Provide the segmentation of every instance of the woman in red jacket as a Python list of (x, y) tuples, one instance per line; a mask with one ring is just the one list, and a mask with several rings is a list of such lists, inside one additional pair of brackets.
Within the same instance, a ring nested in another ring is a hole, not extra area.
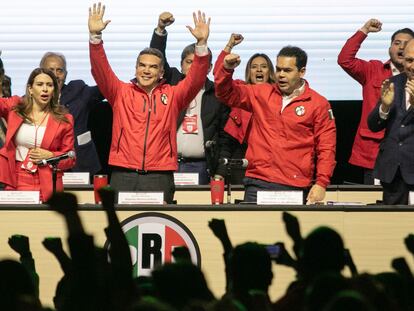
[[(0, 98), (0, 116), (6, 119), (8, 126), (5, 143), (0, 150), (0, 182), (6, 183), (6, 190), (40, 190), (40, 201), (46, 201), (52, 193), (52, 169), (48, 166), (38, 164), (43, 160), (64, 154), (74, 149), (73, 118), (59, 103), (59, 91), (57, 81), (53, 73), (48, 70), (37, 68), (29, 76), (26, 89), (26, 96), (22, 98), (15, 96), (8, 98)], [(74, 164), (74, 159), (64, 159), (58, 165), (59, 171), (71, 168)], [(63, 189), (62, 174), (60, 171), (57, 178), (57, 190)]]
[[(250, 128), (251, 112), (236, 107), (232, 107), (228, 120), (225, 126), (224, 130), (229, 136), (221, 146), (220, 157), (225, 158), (232, 158), (239, 159), (244, 158), (247, 148), (248, 136)], [(240, 81), (240, 83), (252, 84), (275, 83), (275, 77), (274, 66), (268, 55), (261, 53), (256, 53), (250, 57), (246, 65), (245, 74), (245, 81)], [(244, 39), (242, 35), (233, 33), (230, 38), (229, 41), (221, 53), (218, 58), (223, 58), (232, 51), (233, 47), (241, 43)], [(245, 173), (245, 169), (239, 168), (241, 169), (233, 169), (231, 179), (231, 184), (243, 184), (243, 180)], [(226, 167), (220, 164), (217, 170), (217, 175), (224, 176), (226, 173)]]

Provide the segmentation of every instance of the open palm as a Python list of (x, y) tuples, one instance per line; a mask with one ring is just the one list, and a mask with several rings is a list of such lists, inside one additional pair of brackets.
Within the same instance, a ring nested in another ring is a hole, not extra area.
[(97, 4), (93, 4), (93, 6), (89, 8), (89, 17), (88, 22), (89, 32), (93, 34), (98, 34), (102, 32), (110, 22), (110, 20), (104, 21), (103, 22), (103, 17), (105, 12), (105, 8), (104, 4), (103, 7), (100, 2)]
[(198, 11), (197, 15), (194, 11), (193, 16), (194, 24), (194, 28), (187, 26), (191, 33), (197, 40), (197, 42), (201, 44), (205, 44), (206, 43), (209, 36), (209, 34), (210, 18), (206, 19), (205, 13)]

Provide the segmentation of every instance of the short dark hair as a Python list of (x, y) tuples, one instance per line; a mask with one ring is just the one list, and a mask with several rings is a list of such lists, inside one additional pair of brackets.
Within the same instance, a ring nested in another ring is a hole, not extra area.
[(305, 51), (298, 47), (292, 46), (284, 46), (279, 52), (277, 56), (278, 57), (295, 57), (296, 59), (296, 66), (299, 70), (307, 66), (307, 54)]
[(414, 37), (414, 31), (412, 29), (408, 28), (402, 28), (404, 29), (400, 29), (393, 33), (392, 37), (391, 38), (391, 43), (392, 43), (397, 35), (401, 33), (410, 35), (413, 39)]
[(158, 57), (161, 61), (160, 65), (162, 70), (164, 68), (165, 60), (164, 56), (161, 51), (155, 48), (144, 48), (139, 54), (137, 58), (137, 64), (138, 66), (138, 61), (141, 55), (153, 55)]
[[(182, 64), (185, 58), (190, 54), (195, 54), (195, 43), (189, 45), (184, 48), (181, 54), (181, 64)], [(212, 64), (212, 53), (210, 49), (208, 47), (209, 60), (209, 64)]]
[(247, 84), (251, 84), (250, 70), (253, 60), (259, 57), (263, 57), (266, 61), (267, 65), (269, 69), (269, 78), (268, 83), (274, 83), (275, 81), (275, 75), (273, 63), (267, 55), (263, 53), (255, 53), (255, 54), (251, 56), (246, 65), (245, 74), (245, 81)]

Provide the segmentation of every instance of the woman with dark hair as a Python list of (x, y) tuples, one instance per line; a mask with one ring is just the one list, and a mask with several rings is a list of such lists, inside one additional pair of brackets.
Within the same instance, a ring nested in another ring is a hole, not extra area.
[[(239, 108), (232, 108), (227, 122), (224, 129), (229, 136), (224, 145), (220, 146), (221, 148), (220, 157), (225, 158), (229, 158), (240, 159), (244, 158), (247, 148), (248, 139), (250, 128), (251, 113)], [(256, 53), (250, 57), (246, 65), (245, 74), (245, 81), (238, 80), (241, 83), (252, 84), (275, 83), (275, 75), (273, 63), (267, 55), (263, 53)], [(242, 35), (233, 33), (225, 47), (218, 58), (223, 58), (230, 53), (233, 47), (241, 43), (244, 39)], [(245, 168), (241, 169), (233, 169), (231, 179), (231, 184), (243, 184), (242, 180), (243, 180), (245, 172)], [(223, 176), (226, 175), (226, 167), (220, 164), (217, 170), (217, 175)]]
[[(52, 181), (52, 169), (48, 166), (39, 164), (44, 160), (64, 154), (74, 149), (73, 118), (59, 102), (59, 90), (56, 78), (52, 72), (45, 69), (37, 68), (30, 74), (26, 88), (26, 95), (22, 98), (15, 96), (8, 98), (0, 98), (0, 116), (6, 119), (8, 126), (4, 147), (0, 149), (0, 181), (6, 185), (6, 190), (40, 190), (40, 200), (46, 201), (52, 193), (53, 186)], [(64, 159), (58, 165), (57, 190), (63, 190), (62, 171), (71, 168), (74, 164), (74, 159)]]

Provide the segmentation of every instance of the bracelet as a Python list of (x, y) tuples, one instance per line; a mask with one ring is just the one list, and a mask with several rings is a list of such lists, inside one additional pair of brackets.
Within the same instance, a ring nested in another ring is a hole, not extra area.
[(226, 47), (229, 47), (227, 48), (232, 49), (234, 47), (227, 44)]

